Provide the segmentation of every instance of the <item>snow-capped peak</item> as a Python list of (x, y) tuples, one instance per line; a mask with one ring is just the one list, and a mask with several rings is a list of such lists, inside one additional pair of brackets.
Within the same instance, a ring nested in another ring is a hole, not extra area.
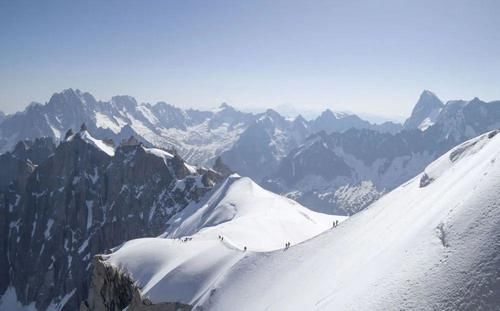
[[(185, 236), (190, 236), (202, 231), (204, 235), (214, 232), (210, 236), (225, 235), (241, 248), (245, 246), (254, 251), (267, 251), (282, 248), (284, 241), (290, 240), (297, 243), (318, 234), (330, 227), (333, 219), (343, 220), (345, 217), (329, 216), (310, 211), (294, 201), (275, 194), (264, 189), (248, 178), (233, 174), (226, 179), (223, 184), (214, 191), (212, 196), (201, 205), (194, 204), (188, 207), (169, 221), (171, 225), (166, 236), (173, 238), (179, 238)], [(300, 230), (295, 226), (300, 223)]]
[(72, 134), (72, 132), (68, 132), (67, 136), (64, 141), (71, 141), (77, 137), (90, 144), (107, 154), (109, 156), (113, 157), (115, 153), (115, 147), (110, 144), (104, 141), (94, 138), (88, 131), (85, 125), (83, 123), (80, 131), (76, 133)]
[(132, 240), (126, 243), (109, 255), (103, 256), (107, 263), (127, 270), (141, 289), (141, 294), (147, 297), (154, 303), (166, 301), (173, 301), (193, 305), (198, 301), (207, 298), (211, 290), (225, 273), (235, 264), (248, 254), (285, 248), (285, 244), (296, 245), (330, 228), (335, 220), (342, 221), (345, 217), (337, 217), (313, 212), (293, 201), (265, 190), (248, 178), (232, 175), (201, 202), (191, 204), (169, 221), (169, 229), (162, 237)]
[(441, 110), (444, 106), (443, 102), (432, 92), (425, 89), (421, 94), (413, 110), (411, 115), (405, 122), (404, 127), (407, 129), (419, 129), (424, 131), (428, 128), (434, 124)]

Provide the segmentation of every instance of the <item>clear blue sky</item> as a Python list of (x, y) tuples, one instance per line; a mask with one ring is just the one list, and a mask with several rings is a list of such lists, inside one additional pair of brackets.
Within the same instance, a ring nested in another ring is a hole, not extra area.
[(408, 115), (422, 89), (431, 89), (444, 100), (477, 96), (486, 100), (500, 99), (500, 1), (372, 1), (138, 1), (0, 1), (0, 109), (9, 112), (20, 110), (32, 101), (46, 102), (52, 93), (70, 87), (92, 92), (98, 99), (108, 100), (114, 94), (129, 94), (141, 101), (153, 102), (163, 100), (182, 107), (212, 108), (223, 101), (244, 109), (287, 105), (294, 108), (311, 110), (327, 107), (334, 109), (389, 115)]

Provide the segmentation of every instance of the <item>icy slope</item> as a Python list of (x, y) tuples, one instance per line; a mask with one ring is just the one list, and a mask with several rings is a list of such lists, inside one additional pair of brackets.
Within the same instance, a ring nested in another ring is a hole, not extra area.
[(209, 296), (214, 285), (237, 263), (249, 254), (277, 250), (281, 253), (287, 241), (293, 245), (311, 238), (332, 227), (333, 220), (341, 221), (346, 218), (326, 215), (313, 212), (293, 201), (264, 190), (250, 179), (232, 175), (214, 191), (207, 201), (186, 207), (183, 212), (170, 220), (171, 227), (162, 237), (132, 240), (126, 243), (109, 256), (105, 256), (107, 262), (125, 269), (142, 289), (142, 294), (153, 302), (174, 301), (193, 305), (204, 300)]
[(469, 141), (453, 149), (431, 164), (426, 171), (383, 197), (369, 208), (354, 216), (336, 228), (307, 242), (281, 252), (249, 254), (213, 285), (213, 295), (198, 303), (205, 310), (234, 310), (235, 306), (240, 310), (404, 310), (412, 309), (427, 310), (497, 310), (500, 305), (500, 157), (500, 136), (492, 132)]

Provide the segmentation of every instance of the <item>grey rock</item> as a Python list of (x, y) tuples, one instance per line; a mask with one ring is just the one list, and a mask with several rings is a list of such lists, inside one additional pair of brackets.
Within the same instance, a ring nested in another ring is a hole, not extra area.
[(154, 304), (146, 297), (142, 297), (140, 290), (126, 271), (118, 269), (102, 260), (102, 256), (96, 255), (93, 260), (93, 269), (88, 298), (80, 304), (80, 311), (120, 311), (126, 308), (132, 311), (187, 311), (192, 310), (191, 306), (177, 302), (167, 302), (158, 304)]
[[(117, 147), (114, 157), (108, 155), (85, 138), (84, 131), (74, 134), (64, 141), (46, 159), (33, 157), (36, 164), (28, 167), (26, 172), (11, 174), (24, 181), (10, 184), (6, 189), (0, 192), (0, 264), (0, 290), (2, 294), (8, 286), (14, 287), (19, 302), (26, 305), (34, 302), (37, 309), (42, 310), (57, 304), (64, 304), (63, 310), (75, 310), (88, 295), (92, 257), (131, 239), (157, 235), (164, 232), (167, 220), (191, 202), (199, 200), (223, 176), (212, 170), (199, 168), (193, 173), (178, 155), (168, 158), (159, 157), (149, 152), (140, 144), (127, 144)], [(13, 154), (29, 154), (30, 150), (21, 144)]]

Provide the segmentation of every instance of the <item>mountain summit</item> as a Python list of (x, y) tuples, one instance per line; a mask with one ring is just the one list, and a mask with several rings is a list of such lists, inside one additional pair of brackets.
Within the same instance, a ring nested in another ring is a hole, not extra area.
[(444, 106), (443, 102), (433, 93), (425, 89), (420, 96), (414, 108), (410, 117), (405, 121), (404, 128), (407, 129), (416, 129), (425, 130), (432, 125), (433, 125), (441, 110)]

